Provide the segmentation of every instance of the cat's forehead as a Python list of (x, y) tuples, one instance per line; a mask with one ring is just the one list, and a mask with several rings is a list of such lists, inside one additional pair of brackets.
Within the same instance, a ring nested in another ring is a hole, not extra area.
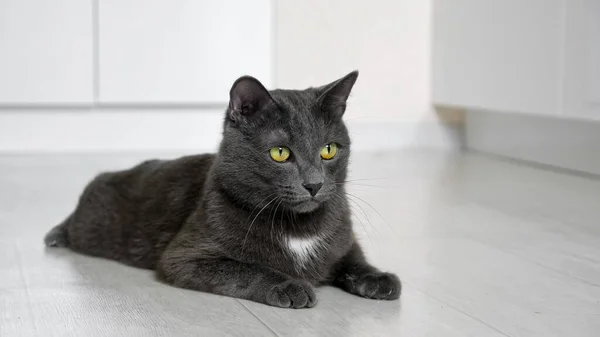
[(273, 144), (277, 143), (286, 144), (290, 142), (291, 138), (287, 131), (282, 128), (276, 128), (270, 130), (263, 134), (263, 136), (265, 140), (268, 144)]
[(343, 129), (339, 127), (338, 123), (331, 123), (331, 119), (326, 119), (320, 108), (319, 101), (319, 90), (311, 88), (304, 90), (274, 90), (270, 92), (277, 105), (277, 109), (274, 113), (278, 116), (273, 119), (268, 131), (262, 135), (270, 142), (277, 140), (281, 143), (292, 144), (297, 147), (301, 147), (311, 151), (316, 147), (322, 147), (324, 141), (329, 141), (334, 138), (340, 138), (340, 132), (343, 139)]
[(318, 98), (318, 93), (311, 88), (306, 90), (275, 90), (271, 92), (272, 98), (276, 101), (278, 108), (279, 119), (282, 125), (288, 132), (295, 133), (305, 133), (307, 129), (317, 129), (312, 132), (317, 132), (322, 128), (323, 120), (319, 112)]
[(310, 141), (310, 139), (301, 139), (304, 138), (321, 138), (323, 133), (323, 121), (315, 111), (317, 108), (316, 97), (312, 97), (301, 91), (287, 90), (283, 91), (276, 91), (272, 95), (277, 104), (277, 118), (275, 118), (275, 128), (279, 130), (274, 132), (279, 134), (284, 133), (286, 138), (295, 143)]
[(290, 114), (304, 114), (313, 112), (317, 105), (318, 99), (318, 94), (314, 89), (300, 90), (284, 90), (278, 89), (270, 92), (272, 97), (276, 102), (279, 108)]

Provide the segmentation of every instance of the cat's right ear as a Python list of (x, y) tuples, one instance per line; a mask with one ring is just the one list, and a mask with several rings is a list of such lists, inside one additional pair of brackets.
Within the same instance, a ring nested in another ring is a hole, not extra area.
[(257, 113), (271, 105), (274, 101), (266, 88), (256, 78), (249, 76), (243, 76), (235, 81), (230, 91), (230, 98), (228, 110), (228, 117), (233, 123), (237, 123), (241, 119), (255, 116)]

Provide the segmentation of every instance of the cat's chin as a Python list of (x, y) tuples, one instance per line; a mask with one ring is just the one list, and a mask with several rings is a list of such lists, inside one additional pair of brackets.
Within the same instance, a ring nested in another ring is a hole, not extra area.
[(304, 202), (299, 203), (295, 204), (294, 205), (289, 207), (292, 211), (303, 214), (306, 213), (310, 213), (316, 211), (322, 204), (323, 203), (314, 199), (311, 199)]

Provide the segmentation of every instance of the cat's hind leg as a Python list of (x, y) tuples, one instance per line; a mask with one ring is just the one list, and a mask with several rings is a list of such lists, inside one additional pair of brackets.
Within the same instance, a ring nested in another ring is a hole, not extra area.
[(69, 242), (68, 238), (68, 234), (66, 226), (71, 217), (67, 218), (67, 219), (60, 224), (52, 228), (45, 236), (44, 241), (47, 247), (67, 247)]

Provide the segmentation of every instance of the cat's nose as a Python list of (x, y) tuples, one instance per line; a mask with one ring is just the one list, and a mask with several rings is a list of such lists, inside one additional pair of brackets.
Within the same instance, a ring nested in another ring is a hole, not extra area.
[(316, 195), (323, 185), (322, 181), (318, 183), (313, 183), (303, 184), (303, 186), (313, 197)]

